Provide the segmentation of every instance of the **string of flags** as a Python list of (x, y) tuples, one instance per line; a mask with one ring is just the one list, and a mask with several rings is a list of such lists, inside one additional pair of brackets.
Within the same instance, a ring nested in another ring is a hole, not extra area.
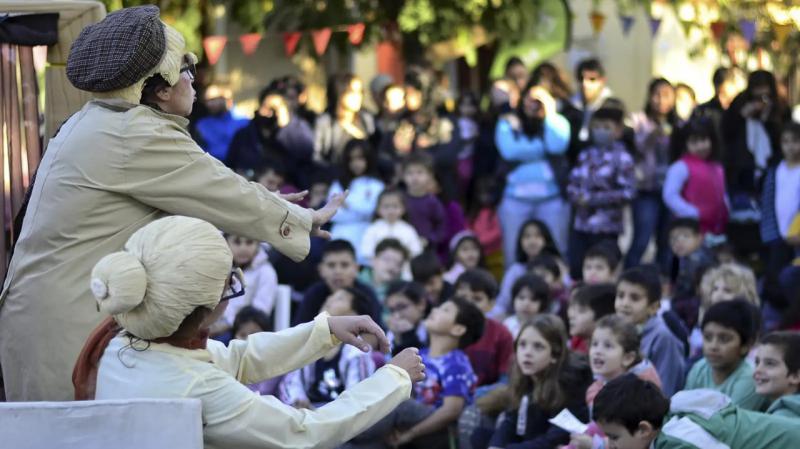
[[(335, 27), (330, 27), (309, 31), (316, 54), (321, 55), (326, 52), (333, 32), (346, 32), (350, 43), (355, 46), (360, 45), (364, 38), (366, 26), (363, 22)], [(280, 34), (282, 38), (286, 55), (290, 57), (295, 54), (304, 32), (300, 31), (277, 33), (251, 33), (240, 35), (238, 39), (243, 53), (248, 56), (252, 55), (256, 51), (261, 40), (268, 34)], [(228, 36), (212, 35), (204, 38), (202, 43), (209, 64), (214, 65), (218, 62), (228, 42)]]

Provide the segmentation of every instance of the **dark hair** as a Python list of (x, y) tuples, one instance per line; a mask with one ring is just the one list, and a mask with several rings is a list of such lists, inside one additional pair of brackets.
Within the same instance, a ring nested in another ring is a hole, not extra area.
[(372, 220), (374, 221), (380, 219), (378, 212), (379, 207), (382, 200), (386, 197), (392, 195), (397, 195), (400, 199), (404, 211), (401, 219), (408, 222), (408, 213), (407, 209), (405, 205), (405, 194), (399, 187), (389, 186), (382, 190), (377, 199), (376, 204), (375, 210), (373, 214)]
[(491, 300), (494, 300), (498, 291), (498, 285), (494, 278), (487, 270), (477, 268), (467, 270), (460, 275), (457, 279), (455, 285), (465, 284), (472, 291), (485, 293)]
[(719, 302), (710, 307), (704, 314), (701, 327), (702, 330), (710, 323), (715, 323), (727, 328), (734, 329), (741, 339), (741, 345), (748, 345), (755, 342), (760, 328), (760, 316), (758, 310), (750, 303), (744, 299), (737, 299)]
[(657, 268), (653, 266), (638, 266), (627, 269), (623, 272), (617, 284), (617, 288), (623, 282), (625, 282), (636, 285), (644, 289), (647, 296), (648, 304), (652, 304), (661, 300), (662, 287), (659, 272)]
[[(161, 109), (157, 103), (157, 91), (167, 88), (172, 86), (159, 74), (154, 74), (146, 80), (142, 88), (140, 99), (140, 104), (145, 105), (157, 110), (161, 111)], [(191, 64), (188, 58), (185, 54), (182, 59), (182, 64)]]
[(376, 256), (380, 253), (384, 251), (389, 249), (399, 251), (402, 255), (404, 260), (407, 260), (409, 257), (409, 251), (398, 239), (389, 237), (381, 240), (377, 245), (374, 253)]
[(600, 61), (596, 58), (588, 58), (581, 61), (577, 66), (575, 72), (575, 76), (577, 80), (582, 81), (582, 75), (584, 71), (595, 71), (599, 73), (601, 77), (605, 77), (605, 71), (603, 66)]
[(358, 150), (362, 152), (363, 156), (366, 161), (366, 167), (365, 172), (361, 176), (377, 177), (377, 154), (371, 143), (367, 140), (355, 139), (351, 139), (345, 145), (342, 151), (339, 170), (340, 170), (339, 181), (344, 189), (348, 188), (353, 180), (354, 176), (349, 167), (351, 158), (354, 152)]
[(521, 263), (526, 263), (530, 262), (522, 247), (522, 237), (527, 227), (536, 225), (545, 242), (544, 246), (540, 254), (547, 252), (556, 256), (560, 256), (551, 232), (546, 223), (538, 219), (529, 219), (521, 226), (517, 235), (516, 256), (516, 262)]
[(408, 155), (403, 164), (403, 168), (404, 172), (409, 166), (416, 165), (424, 167), (430, 174), (433, 178), (434, 175), (435, 177), (434, 162), (431, 156), (426, 153), (420, 152), (415, 152)]
[(327, 255), (344, 252), (349, 253), (355, 260), (356, 254), (355, 250), (353, 246), (349, 241), (341, 239), (336, 239), (330, 241), (326, 243), (322, 250), (321, 259), (324, 259)]
[(548, 285), (541, 277), (534, 274), (527, 274), (518, 278), (514, 283), (511, 290), (512, 296), (512, 303), (520, 292), (525, 288), (529, 289), (533, 296), (533, 300), (539, 302), (540, 304), (539, 310), (543, 312), (549, 310), (551, 299), (550, 290)]
[(599, 392), (595, 398), (593, 405), (593, 417), (596, 422), (612, 423), (622, 425), (632, 434), (636, 432), (640, 422), (647, 422), (655, 429), (660, 429), (664, 418), (669, 411), (670, 402), (656, 385), (649, 381), (643, 380), (634, 374), (630, 373), (618, 377), (607, 383)]
[(668, 231), (671, 232), (677, 229), (687, 229), (691, 231), (696, 234), (700, 234), (700, 225), (699, 221), (695, 218), (691, 217), (679, 217), (673, 219), (669, 224)]
[(352, 296), (351, 307), (354, 312), (358, 315), (372, 315), (373, 310), (372, 301), (364, 292), (354, 287), (346, 287), (342, 289)]
[(718, 67), (714, 72), (712, 78), (712, 82), (715, 90), (719, 90), (722, 85), (728, 80), (732, 78), (733, 72), (730, 68), (724, 67)]
[(458, 296), (454, 296), (446, 301), (452, 303), (457, 307), (457, 313), (455, 319), (455, 323), (465, 326), (466, 330), (464, 334), (460, 337), (458, 343), (459, 349), (463, 349), (473, 344), (482, 338), (485, 324), (485, 318), (482, 311), (470, 301)]
[(677, 160), (687, 150), (689, 140), (709, 139), (711, 143), (711, 151), (707, 159), (713, 161), (719, 161), (721, 152), (719, 138), (713, 123), (710, 118), (701, 116), (693, 117), (673, 135), (674, 142), (670, 145), (673, 151), (672, 160)]
[(597, 321), (595, 325), (595, 331), (600, 328), (604, 328), (610, 330), (614, 335), (622, 348), (624, 353), (634, 352), (636, 356), (631, 366), (625, 367), (626, 371), (637, 364), (642, 360), (640, 349), (641, 338), (637, 329), (637, 326), (618, 315), (613, 314), (605, 316)]
[(688, 90), (690, 94), (692, 99), (696, 101), (696, 94), (693, 88), (687, 84), (682, 82), (678, 82), (674, 87), (676, 91), (681, 89), (684, 90)]
[(425, 290), (423, 286), (416, 282), (412, 282), (400, 280), (389, 283), (386, 292), (386, 298), (395, 295), (401, 295), (409, 299), (413, 303), (418, 305), (427, 302), (427, 298)]
[(512, 66), (516, 65), (520, 65), (525, 66), (525, 64), (522, 60), (522, 59), (517, 56), (511, 56), (506, 63), (505, 67), (504, 72), (507, 72)]
[(569, 350), (567, 346), (567, 335), (566, 328), (562, 320), (556, 315), (546, 313), (536, 315), (533, 319), (521, 327), (514, 344), (515, 354), (521, 337), (528, 327), (534, 328), (550, 344), (551, 356), (554, 361), (541, 373), (536, 375), (536, 379), (523, 374), (516, 362), (512, 366), (510, 377), (510, 385), (512, 397), (511, 403), (512, 409), (519, 409), (522, 397), (530, 394), (532, 402), (541, 408), (549, 412), (561, 409), (568, 399), (566, 390), (560, 379), (569, 363)]
[(620, 111), (623, 117), (627, 114), (627, 108), (623, 100), (617, 97), (607, 97), (601, 105), (601, 108), (612, 109)]
[(575, 288), (569, 303), (590, 308), (594, 315), (594, 319), (598, 320), (604, 317), (615, 313), (616, 286), (613, 284), (584, 284)]
[(612, 272), (617, 269), (622, 258), (622, 255), (617, 243), (611, 240), (604, 240), (597, 243), (588, 249), (584, 256), (584, 262), (588, 259), (595, 258), (603, 259), (609, 267)]
[(610, 107), (602, 107), (592, 114), (591, 121), (610, 121), (619, 126), (623, 126), (624, 116), (624, 111), (618, 108)]
[(549, 91), (554, 98), (564, 100), (568, 100), (572, 95), (572, 90), (568, 82), (561, 71), (552, 63), (545, 61), (537, 66), (530, 74), (530, 82), (536, 85), (540, 85)]
[(528, 269), (532, 270), (538, 267), (544, 268), (552, 274), (556, 278), (560, 278), (562, 274), (561, 269), (555, 256), (547, 254), (540, 254), (533, 259), (528, 265)]
[[(658, 88), (662, 86), (667, 86), (675, 91), (674, 85), (664, 78), (653, 78), (648, 86), (648, 91), (644, 111), (648, 118), (653, 119), (654, 117), (654, 112), (651, 106), (651, 98)], [(679, 121), (674, 104), (673, 107), (667, 114), (666, 121), (676, 128)]]
[(329, 77), (326, 89), (327, 104), (326, 111), (330, 114), (332, 119), (336, 121), (336, 113), (340, 99), (350, 88), (352, 81), (358, 79), (356, 75), (349, 73), (345, 73), (341, 74), (335, 74)]
[(271, 171), (275, 172), (277, 175), (282, 176), (285, 180), (288, 176), (288, 171), (285, 165), (281, 160), (272, 158), (267, 158), (255, 168), (252, 180), (257, 181), (268, 172)]
[(782, 352), (783, 360), (787, 367), (789, 374), (797, 373), (800, 369), (800, 351), (797, 350), (800, 348), (800, 332), (794, 331), (777, 331), (766, 335), (758, 342), (762, 345), (771, 345), (775, 346)]
[(231, 330), (231, 334), (234, 338), (244, 324), (252, 322), (259, 326), (263, 332), (269, 332), (273, 330), (272, 322), (269, 315), (264, 312), (263, 311), (252, 306), (244, 306), (237, 312)]
[(258, 98), (259, 99), (258, 108), (262, 105), (267, 96), (274, 95), (279, 96), (285, 99), (285, 94), (278, 80), (274, 80), (260, 91)]
[(414, 281), (422, 283), (426, 283), (435, 276), (439, 276), (443, 274), (443, 268), (437, 256), (432, 252), (426, 251), (410, 260), (411, 270)]
[(747, 86), (746, 93), (748, 98), (754, 99), (752, 91), (756, 86), (768, 86), (770, 91), (770, 96), (773, 103), (768, 120), (771, 121), (781, 123), (787, 107), (784, 100), (780, 97), (777, 87), (777, 82), (773, 73), (765, 70), (757, 70), (750, 73)]
[(781, 135), (788, 133), (792, 135), (796, 139), (800, 139), (800, 123), (793, 121), (788, 121), (782, 128)]

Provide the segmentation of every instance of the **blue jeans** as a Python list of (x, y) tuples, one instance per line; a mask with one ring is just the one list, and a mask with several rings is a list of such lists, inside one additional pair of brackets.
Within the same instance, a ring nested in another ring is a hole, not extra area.
[(652, 237), (656, 237), (656, 255), (655, 262), (658, 266), (662, 274), (669, 275), (671, 270), (671, 253), (668, 240), (669, 211), (663, 202), (660, 192), (639, 192), (632, 204), (633, 226), (633, 239), (625, 260), (625, 269), (639, 265)]
[(516, 260), (517, 238), (523, 224), (530, 219), (535, 218), (540, 220), (547, 225), (562, 256), (566, 254), (568, 232), (570, 217), (569, 205), (560, 197), (556, 197), (541, 201), (521, 200), (504, 196), (499, 207), (499, 218), (503, 234), (503, 246), (506, 270)]

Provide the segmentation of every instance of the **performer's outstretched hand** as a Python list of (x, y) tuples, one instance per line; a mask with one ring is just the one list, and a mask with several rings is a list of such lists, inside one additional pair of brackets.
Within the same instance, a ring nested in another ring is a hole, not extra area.
[(405, 370), (409, 375), (412, 382), (417, 382), (423, 380), (425, 377), (425, 366), (422, 362), (422, 358), (419, 356), (419, 352), (417, 348), (406, 348), (391, 359), (388, 363), (399, 367)]
[(321, 237), (326, 239), (330, 238), (330, 233), (321, 229), (321, 226), (327, 223), (335, 214), (338, 209), (344, 202), (349, 194), (349, 189), (341, 193), (334, 194), (324, 207), (318, 210), (314, 210), (312, 213), (312, 227), (311, 236)]
[(334, 316), (328, 317), (328, 323), (331, 333), (344, 343), (352, 345), (358, 348), (364, 352), (369, 352), (371, 348), (378, 350), (384, 353), (389, 352), (389, 342), (383, 330), (367, 315), (360, 316)]

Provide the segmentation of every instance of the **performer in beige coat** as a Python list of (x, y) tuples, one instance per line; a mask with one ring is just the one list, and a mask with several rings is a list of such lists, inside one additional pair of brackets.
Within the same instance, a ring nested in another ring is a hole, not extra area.
[(201, 218), (227, 232), (267, 242), (297, 262), (308, 254), (310, 233), (321, 234), (318, 227), (329, 219), (343, 199), (339, 196), (319, 212), (302, 208), (254, 183), (247, 182), (197, 147), (186, 129), (194, 98), (193, 79), (195, 56), (184, 52), (185, 42), (178, 32), (160, 21), (157, 7), (147, 6), (120, 10), (84, 29), (73, 45), (67, 64), (67, 75), (76, 87), (93, 92), (96, 98), (67, 120), (48, 146), (38, 170), (0, 299), (0, 359), (7, 400), (67, 400), (73, 397), (71, 374), (77, 355), (90, 332), (106, 316), (98, 311), (89, 291), (88, 280), (92, 267), (103, 256), (119, 249), (137, 229), (165, 215), (177, 214)]
[[(278, 333), (255, 333), (246, 340), (233, 340), (227, 347), (215, 340), (207, 340), (208, 326), (223, 314), (230, 298), (245, 291), (232, 286), (232, 253), (218, 230), (206, 222), (194, 218), (171, 216), (151, 223), (134, 233), (123, 249), (101, 259), (92, 271), (91, 290), (101, 311), (111, 314), (122, 330), (113, 331), (105, 349), (101, 340), (89, 339), (83, 354), (100, 354), (96, 378), (95, 399), (176, 398), (201, 399), (204, 443), (206, 448), (322, 448), (338, 446), (373, 425), (410, 396), (412, 382), (424, 377), (424, 367), (415, 349), (406, 349), (367, 379), (349, 388), (334, 401), (316, 410), (296, 409), (271, 396), (261, 396), (245, 387), (242, 383), (257, 383), (314, 362), (344, 340), (363, 346), (357, 334), (370, 333), (383, 344), (389, 345), (382, 331), (369, 317), (331, 317), (323, 313), (313, 321)], [(76, 391), (92, 381), (79, 362), (75, 377)]]

